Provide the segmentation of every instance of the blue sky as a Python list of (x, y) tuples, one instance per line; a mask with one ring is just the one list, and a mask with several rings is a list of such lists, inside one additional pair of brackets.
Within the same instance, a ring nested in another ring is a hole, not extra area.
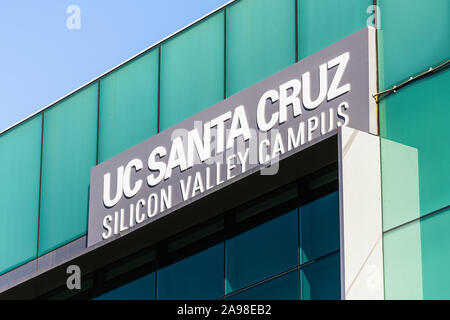
[[(230, 0), (70, 0), (0, 0), (0, 132), (10, 126), (75, 89), (151, 45), (225, 3)], [(65, 12), (70, 5), (77, 5), (80, 9), (80, 29), (69, 29), (66, 21), (73, 15)]]

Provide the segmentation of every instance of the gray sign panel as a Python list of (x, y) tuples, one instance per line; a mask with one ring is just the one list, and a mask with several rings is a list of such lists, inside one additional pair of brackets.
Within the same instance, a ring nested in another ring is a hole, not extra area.
[[(88, 240), (88, 247), (118, 234), (124, 234), (167, 215), (181, 207), (212, 192), (220, 192), (221, 188), (260, 170), (262, 175), (276, 174), (278, 161), (304, 149), (315, 143), (322, 136), (342, 125), (347, 125), (366, 132), (374, 132), (377, 120), (373, 115), (376, 109), (371, 94), (375, 93), (375, 62), (374, 29), (366, 28), (281, 71), (252, 86), (102, 163), (91, 169)], [(179, 108), (183, 108), (182, 100)]]

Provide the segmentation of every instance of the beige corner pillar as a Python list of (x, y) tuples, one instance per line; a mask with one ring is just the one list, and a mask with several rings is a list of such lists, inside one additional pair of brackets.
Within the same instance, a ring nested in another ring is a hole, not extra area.
[(347, 127), (341, 127), (338, 131), (338, 152), (339, 162), (340, 214), (341, 278), (341, 298), (350, 300), (357, 299), (384, 299), (383, 273), (382, 218), (380, 156), (380, 141), (378, 136), (367, 133)]

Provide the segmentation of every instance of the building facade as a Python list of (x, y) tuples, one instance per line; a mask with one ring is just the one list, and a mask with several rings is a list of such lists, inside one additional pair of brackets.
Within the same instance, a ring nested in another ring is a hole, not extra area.
[[(450, 118), (449, 93), (449, 2), (445, 0), (422, 1), (418, 0), (239, 0), (232, 1), (97, 78), (0, 134), (0, 298), (41, 299), (450, 299), (450, 276), (447, 269), (450, 258), (450, 134), (447, 123)], [(282, 159), (276, 174), (265, 174), (255, 171), (198, 199), (191, 199), (160, 219), (96, 243), (89, 241), (93, 187), (90, 173), (148, 141), (153, 141), (190, 120), (247, 93), (298, 63), (307, 64), (323, 52), (359, 32), (369, 32), (368, 76), (376, 79), (366, 98), (369, 107), (367, 121), (376, 121), (366, 130), (352, 126), (337, 126), (312, 143)], [(81, 289), (67, 288), (68, 266), (80, 267)]]

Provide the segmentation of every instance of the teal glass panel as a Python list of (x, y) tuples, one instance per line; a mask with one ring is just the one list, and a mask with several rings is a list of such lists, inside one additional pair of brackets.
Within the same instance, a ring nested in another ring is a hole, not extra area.
[(87, 230), (90, 169), (96, 165), (97, 123), (98, 85), (95, 83), (67, 98), (44, 113), (44, 130), (41, 197), (40, 227), (39, 236), (39, 256), (86, 234)]
[(299, 300), (299, 287), (298, 270), (294, 270), (284, 275), (255, 286), (233, 295), (227, 298), (227, 300)]
[(418, 149), (382, 138), (380, 139), (382, 176), (383, 230), (385, 231), (420, 217), (419, 184), (419, 164)]
[(373, 0), (298, 0), (298, 35), (299, 59), (302, 59), (366, 27), (368, 19), (372, 25), (374, 21), (371, 17), (373, 13), (371, 6), (373, 5)]
[(157, 275), (158, 300), (169, 300), (216, 299), (224, 295), (224, 243), (219, 244), (185, 259), (158, 270)]
[(227, 45), (226, 50), (227, 96), (230, 96), (258, 82), (295, 62), (295, 1), (265, 0), (246, 0), (237, 2), (227, 7)]
[(100, 80), (99, 149), (99, 163), (143, 141), (157, 133), (158, 113), (158, 47), (146, 53), (109, 74)]
[(422, 299), (422, 270), (421, 235), (420, 224), (418, 220), (390, 231), (384, 234), (383, 239), (384, 284), (385, 294), (385, 299), (391, 299), (395, 300), (400, 299)]
[(162, 44), (161, 51), (161, 66), (160, 119), (160, 131), (166, 129), (224, 99), (224, 15), (222, 11), (193, 26)]
[(226, 241), (225, 245), (226, 251), (226, 294), (270, 277), (294, 267), (298, 264), (298, 219), (297, 210), (293, 210), (283, 215), (232, 238)]
[(147, 275), (127, 284), (106, 293), (92, 300), (155, 300), (155, 274), (154, 272)]
[(339, 300), (341, 296), (340, 287), (340, 257), (339, 253), (337, 253), (317, 261), (302, 268), (300, 272), (301, 294), (301, 300)]
[(386, 89), (405, 80), (412, 76), (449, 59), (450, 45), (450, 21), (449, 17), (450, 5), (449, 0), (435, 0), (431, 1), (415, 0), (378, 0), (377, 4), (381, 9), (380, 19), (382, 28), (378, 30), (378, 50), (380, 91)]
[[(380, 105), (380, 133), (382, 137), (399, 143), (417, 150), (418, 166), (418, 176), (413, 179), (419, 182), (420, 210), (421, 215), (429, 213), (448, 205), (450, 197), (450, 148), (447, 147), (450, 140), (450, 131), (448, 125), (448, 119), (450, 119), (450, 109), (447, 104), (450, 99), (450, 92), (448, 88), (450, 84), (450, 70), (446, 69), (422, 80), (417, 81), (382, 99)], [(382, 149), (382, 171), (386, 168), (387, 162), (396, 155), (390, 153), (386, 149)], [(395, 177), (400, 179), (402, 171)], [(403, 191), (398, 190), (399, 198)]]
[(422, 274), (423, 284), (423, 299), (450, 299), (450, 274), (449, 270), (450, 262), (450, 207), (440, 212), (425, 218), (421, 221), (422, 257), (423, 276)]
[(0, 256), (0, 274), (10, 270), (36, 257), (37, 249), (38, 215), (39, 197), (40, 163), (42, 118), (41, 113), (0, 136)]
[(337, 191), (300, 207), (300, 245), (301, 265), (316, 258), (323, 256), (339, 249), (340, 244), (339, 227), (339, 198)]

